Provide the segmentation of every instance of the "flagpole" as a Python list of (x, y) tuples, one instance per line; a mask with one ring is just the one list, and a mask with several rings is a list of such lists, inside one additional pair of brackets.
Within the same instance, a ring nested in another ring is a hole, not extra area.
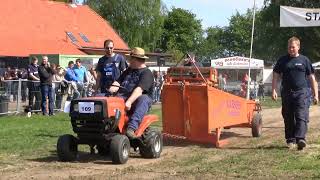
[(256, 4), (256, 0), (254, 0), (253, 11), (252, 27), (251, 39), (250, 54), (249, 61), (248, 76), (247, 89), (246, 98), (249, 99), (250, 97), (250, 89), (251, 73), (251, 60), (252, 56), (253, 42), (254, 32), (255, 22), (255, 18)]

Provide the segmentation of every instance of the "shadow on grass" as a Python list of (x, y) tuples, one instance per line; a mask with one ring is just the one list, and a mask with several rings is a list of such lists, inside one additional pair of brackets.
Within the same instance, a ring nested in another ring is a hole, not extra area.
[(54, 138), (58, 138), (59, 136), (60, 135), (55, 135), (49, 134), (42, 133), (34, 135), (37, 137), (45, 137)]
[[(212, 139), (212, 143), (204, 143), (194, 142), (190, 140), (189, 141), (186, 137), (180, 136), (176, 136), (167, 134), (163, 134), (163, 138), (164, 146), (182, 147), (193, 146), (195, 145), (200, 147), (203, 148), (210, 148), (215, 147), (214, 142), (214, 136)], [(251, 138), (251, 136), (249, 136), (233, 132), (223, 132), (220, 137), (220, 141), (229, 139), (227, 138), (236, 137), (247, 138)]]
[(232, 147), (230, 146), (222, 148), (224, 149), (240, 150), (288, 150), (288, 148), (286, 146), (282, 145), (260, 145), (262, 146), (250, 147), (243, 147), (245, 146), (239, 147)]
[[(110, 155), (103, 156), (96, 153), (94, 154), (90, 154), (89, 152), (85, 152), (82, 151), (78, 152), (78, 155), (75, 161), (69, 162), (67, 163), (87, 163), (102, 164), (106, 165), (109, 164), (113, 164)], [(58, 159), (58, 156), (56, 151), (50, 151), (51, 154), (49, 156), (45, 157), (36, 158), (32, 159), (27, 159), (27, 160), (36, 162), (49, 163), (58, 163), (56, 162), (65, 163)], [(137, 154), (130, 153), (130, 157), (128, 158), (138, 158)]]

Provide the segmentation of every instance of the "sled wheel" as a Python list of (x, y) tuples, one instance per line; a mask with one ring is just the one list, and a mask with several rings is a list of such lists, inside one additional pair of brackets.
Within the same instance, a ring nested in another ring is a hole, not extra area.
[(67, 134), (66, 135), (60, 136), (57, 143), (57, 151), (58, 157), (60, 161), (74, 161), (77, 157), (78, 153), (78, 149), (77, 138), (71, 135)]
[(130, 148), (130, 143), (128, 137), (124, 135), (116, 135), (112, 137), (110, 147), (110, 151), (112, 162), (115, 164), (123, 164), (127, 162), (129, 156)]
[(140, 146), (139, 148), (141, 156), (145, 158), (159, 158), (162, 151), (163, 145), (163, 138), (161, 132), (157, 130), (151, 129), (147, 131), (146, 131), (143, 136), (144, 136), (144, 141), (145, 145)]
[(252, 123), (251, 128), (252, 126), (252, 136), (255, 137), (260, 137), (262, 133), (262, 117), (260, 112), (255, 112), (253, 116)]

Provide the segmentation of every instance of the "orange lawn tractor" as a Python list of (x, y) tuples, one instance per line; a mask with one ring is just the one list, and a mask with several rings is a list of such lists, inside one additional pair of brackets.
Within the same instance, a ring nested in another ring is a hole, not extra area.
[(145, 115), (139, 127), (135, 133), (138, 138), (130, 139), (125, 135), (126, 126), (128, 121), (128, 117), (125, 110), (125, 103), (123, 99), (119, 97), (88, 97), (72, 100), (69, 113), (73, 130), (77, 135), (77, 137), (69, 134), (60, 136), (57, 143), (57, 152), (58, 156), (61, 161), (75, 161), (78, 155), (78, 144), (84, 144), (89, 145), (91, 153), (95, 153), (95, 149), (99, 154), (105, 156), (110, 154), (113, 164), (123, 164), (127, 162), (129, 156), (130, 148), (131, 146), (135, 150), (139, 149), (141, 156), (145, 158), (159, 158), (162, 151), (163, 141), (161, 132), (149, 127), (151, 123), (158, 121), (158, 117), (155, 115)]
[(220, 147), (226, 142), (219, 139), (223, 129), (227, 129), (235, 127), (247, 127), (252, 129), (252, 136), (257, 137), (261, 136), (262, 130), (262, 126), (261, 107), (259, 103), (252, 100), (247, 100), (243, 98), (223, 91), (217, 88), (217, 71), (211, 67), (199, 68), (195, 65), (194, 67), (173, 67), (168, 70), (164, 86), (162, 92), (162, 107), (163, 129), (163, 133), (176, 137), (180, 136), (194, 142), (215, 144), (216, 147)]

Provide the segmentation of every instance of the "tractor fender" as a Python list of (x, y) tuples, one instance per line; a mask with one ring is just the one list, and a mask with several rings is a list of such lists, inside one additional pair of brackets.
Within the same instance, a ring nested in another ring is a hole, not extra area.
[(139, 137), (142, 135), (146, 128), (148, 128), (150, 125), (151, 124), (154, 122), (158, 121), (158, 116), (154, 115), (145, 115), (143, 119), (139, 126), (139, 127), (135, 132), (136, 136)]

